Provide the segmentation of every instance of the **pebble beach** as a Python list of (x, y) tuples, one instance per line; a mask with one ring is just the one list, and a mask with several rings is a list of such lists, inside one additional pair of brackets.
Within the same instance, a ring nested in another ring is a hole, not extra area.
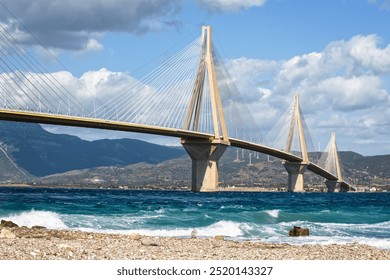
[(0, 226), (0, 260), (129, 260), (390, 260), (390, 250), (383, 250), (373, 247), (356, 243), (347, 244), (313, 245), (305, 245), (295, 246), (287, 244), (275, 244), (250, 241), (237, 241), (229, 240), (220, 235), (213, 238), (178, 238), (156, 237), (138, 235), (112, 234), (64, 230), (51, 230), (41, 227), (35, 227), (31, 228), (14, 226), (10, 226)]

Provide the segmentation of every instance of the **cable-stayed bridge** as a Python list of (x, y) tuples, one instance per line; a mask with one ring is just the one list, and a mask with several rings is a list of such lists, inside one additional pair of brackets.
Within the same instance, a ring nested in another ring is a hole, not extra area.
[(288, 173), (288, 191), (303, 191), (304, 182), (303, 177), (305, 171), (309, 170), (323, 177), (329, 191), (346, 191), (351, 187), (342, 178), (341, 170), (334, 136), (320, 160), (316, 162), (309, 158), (307, 146), (308, 132), (299, 103), (299, 96), (295, 95), (291, 109), (287, 111), (267, 134), (263, 136), (245, 100), (240, 93), (212, 43), (211, 27), (206, 26), (202, 27), (202, 35), (163, 63), (139, 81), (132, 81), (127, 87), (113, 93), (109, 88), (105, 94), (108, 99), (98, 105), (96, 100), (82, 101), (77, 98), (63, 86), (56, 74), (50, 74), (4, 27), (0, 26), (0, 119), (17, 121), (116, 130), (178, 137), (192, 160), (192, 191), (218, 191), (218, 161), (228, 146), (237, 147), (267, 154), (281, 159)]

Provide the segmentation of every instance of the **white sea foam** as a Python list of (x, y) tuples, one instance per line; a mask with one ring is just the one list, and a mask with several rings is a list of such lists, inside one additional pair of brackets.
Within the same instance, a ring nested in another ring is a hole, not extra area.
[(279, 209), (276, 209), (272, 210), (266, 210), (265, 213), (266, 213), (270, 216), (274, 218), (278, 218), (279, 216), (280, 211)]
[(164, 214), (166, 212), (165, 209), (162, 208), (154, 211), (154, 212), (158, 214)]
[(46, 227), (50, 229), (64, 229), (68, 228), (62, 220), (59, 214), (49, 211), (38, 211), (32, 210), (27, 212), (23, 212), (19, 214), (15, 214), (5, 217), (1, 217), (1, 219), (13, 221), (15, 223), (20, 226), (25, 226), (29, 227), (36, 226), (42, 226)]
[(187, 237), (191, 236), (191, 232), (196, 229), (196, 236), (201, 237), (213, 237), (217, 235), (222, 235), (234, 239), (236, 239), (244, 236), (246, 231), (251, 229), (252, 227), (245, 223), (238, 223), (230, 221), (220, 221), (204, 227), (186, 228), (162, 229), (148, 229), (122, 230), (98, 230), (90, 228), (81, 227), (76, 229), (84, 231), (94, 231), (110, 233), (115, 233), (132, 234), (137, 233), (143, 235), (151, 236), (174, 237)]
[(244, 231), (240, 228), (244, 224), (237, 223), (230, 221), (220, 221), (204, 227), (190, 228), (186, 228), (166, 230), (144, 230), (146, 229), (135, 231), (138, 233), (146, 235), (159, 236), (167, 236), (186, 237), (191, 236), (191, 232), (195, 229), (197, 233), (197, 236), (202, 237), (212, 237), (217, 235), (221, 235), (226, 236), (232, 238), (236, 238), (244, 235)]
[(222, 235), (232, 237), (237, 237), (242, 236), (245, 234), (244, 233), (240, 227), (244, 223), (238, 223), (230, 221), (220, 221), (210, 225), (210, 226), (198, 228), (197, 230), (199, 235), (202, 236), (209, 236)]

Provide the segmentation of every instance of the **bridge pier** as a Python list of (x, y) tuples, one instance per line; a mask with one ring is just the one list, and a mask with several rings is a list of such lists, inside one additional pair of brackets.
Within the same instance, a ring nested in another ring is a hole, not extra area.
[(341, 188), (342, 182), (341, 182), (337, 180), (326, 180), (325, 183), (328, 189), (328, 192), (336, 192), (341, 191)]
[(196, 192), (213, 192), (218, 191), (218, 162), (220, 158), (225, 151), (228, 145), (222, 142), (217, 141), (209, 142), (211, 141), (193, 140), (182, 139), (181, 142), (187, 152), (192, 160), (192, 184), (191, 191)]
[(351, 185), (346, 184), (345, 182), (341, 181), (340, 186), (340, 192), (350, 192), (348, 191), (352, 190), (350, 186)]
[(304, 179), (303, 175), (308, 165), (307, 163), (297, 162), (284, 162), (283, 164), (288, 173), (288, 192), (303, 192), (304, 190)]

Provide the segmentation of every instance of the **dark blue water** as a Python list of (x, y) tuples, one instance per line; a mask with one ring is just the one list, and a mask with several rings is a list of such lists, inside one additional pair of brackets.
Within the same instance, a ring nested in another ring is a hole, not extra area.
[[(233, 239), (247, 239), (268, 242), (300, 244), (318, 243), (323, 244), (357, 242), (368, 244), (390, 250), (390, 193), (244, 193), (240, 192), (196, 193), (177, 191), (143, 191), (33, 188), (0, 188), (0, 218), (14, 221), (18, 224), (27, 226), (40, 225), (55, 229), (73, 229), (91, 231), (130, 233), (139, 233), (149, 235), (189, 237), (195, 228), (198, 237), (223, 235)], [(310, 228), (310, 236), (302, 238), (288, 238), (288, 231), (295, 225)]]

